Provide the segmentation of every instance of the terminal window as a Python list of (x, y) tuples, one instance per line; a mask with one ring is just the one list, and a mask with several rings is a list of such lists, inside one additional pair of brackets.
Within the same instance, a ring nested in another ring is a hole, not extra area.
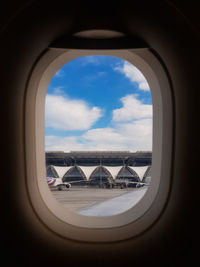
[(122, 213), (135, 205), (143, 196), (150, 185), (151, 177), (152, 143), (152, 125), (153, 113), (151, 92), (147, 81), (141, 71), (129, 62), (119, 57), (95, 55), (76, 58), (69, 62), (56, 72), (49, 85), (47, 92), (45, 106), (45, 144), (46, 166), (46, 180), (52, 193), (60, 204), (77, 213), (87, 216), (108, 216)]

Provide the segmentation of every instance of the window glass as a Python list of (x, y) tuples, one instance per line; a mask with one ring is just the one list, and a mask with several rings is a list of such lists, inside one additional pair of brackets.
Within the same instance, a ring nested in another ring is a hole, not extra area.
[[(152, 98), (149, 86), (143, 74), (132, 64), (119, 57), (94, 55), (76, 58), (59, 69), (51, 80), (47, 91), (45, 109), (45, 142), (47, 182), (52, 193), (61, 204), (77, 213), (89, 216), (107, 216), (120, 213), (134, 205), (141, 199), (150, 184), (151, 178), (152, 143)], [(51, 183), (52, 178), (55, 182)]]

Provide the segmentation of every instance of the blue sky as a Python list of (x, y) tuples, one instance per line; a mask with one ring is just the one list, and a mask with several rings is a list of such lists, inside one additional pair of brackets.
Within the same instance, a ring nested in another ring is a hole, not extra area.
[(78, 58), (66, 64), (55, 74), (50, 83), (47, 92), (45, 111), (45, 136), (46, 150), (60, 150), (64, 151), (79, 150), (127, 150), (131, 151), (142, 150), (151, 150), (152, 142), (152, 100), (150, 90), (146, 80), (140, 71), (128, 62), (120, 58), (108, 56), (94, 56), (79, 57)]

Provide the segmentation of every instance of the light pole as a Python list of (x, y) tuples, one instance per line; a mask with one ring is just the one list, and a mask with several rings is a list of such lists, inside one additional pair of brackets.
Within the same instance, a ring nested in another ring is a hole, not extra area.
[(101, 160), (102, 155), (100, 153), (100, 188), (102, 188), (102, 158)]

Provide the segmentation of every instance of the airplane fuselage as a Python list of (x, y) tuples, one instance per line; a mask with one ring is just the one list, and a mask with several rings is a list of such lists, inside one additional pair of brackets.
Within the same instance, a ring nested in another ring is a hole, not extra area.
[(62, 190), (64, 188), (70, 188), (71, 186), (71, 184), (66, 182), (63, 182), (61, 178), (46, 177), (47, 181), (47, 185), (48, 184), (50, 188), (56, 188), (57, 186), (58, 190)]

